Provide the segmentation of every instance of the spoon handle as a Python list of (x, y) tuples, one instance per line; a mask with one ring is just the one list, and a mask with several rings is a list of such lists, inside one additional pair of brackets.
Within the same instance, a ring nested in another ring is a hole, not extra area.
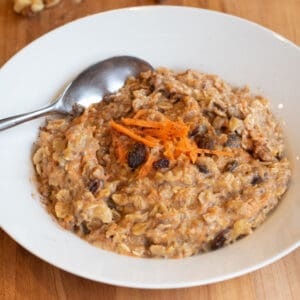
[(7, 129), (27, 121), (29, 121), (42, 116), (52, 113), (57, 112), (55, 105), (51, 105), (35, 111), (5, 118), (0, 120), (0, 131)]

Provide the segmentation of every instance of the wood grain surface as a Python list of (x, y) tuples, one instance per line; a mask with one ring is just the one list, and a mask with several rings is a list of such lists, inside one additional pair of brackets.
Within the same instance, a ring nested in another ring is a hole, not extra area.
[[(284, 258), (260, 270), (238, 278), (215, 284), (194, 288), (171, 290), (149, 290), (122, 288), (103, 284), (83, 279), (60, 270), (35, 257), (13, 241), (7, 234), (0, 230), (0, 299), (73, 299), (95, 299), (116, 300), (155, 299), (161, 300), (174, 299), (182, 300), (193, 299), (228, 299), (232, 300), (239, 299), (285, 299), (300, 299), (300, 248)], [(11, 0), (0, 0), (0, 67), (4, 64), (8, 59), (27, 44), (50, 30), (80, 17), (99, 12), (122, 7), (159, 4), (166, 5), (184, 5), (212, 9), (239, 16), (258, 23), (271, 29), (281, 34), (299, 45), (300, 41), (300, 0), (173, 0), (158, 1), (144, 0), (86, 0), (76, 5), (74, 0), (62, 0), (61, 4), (56, 7), (49, 9), (34, 17), (29, 19), (13, 14)]]

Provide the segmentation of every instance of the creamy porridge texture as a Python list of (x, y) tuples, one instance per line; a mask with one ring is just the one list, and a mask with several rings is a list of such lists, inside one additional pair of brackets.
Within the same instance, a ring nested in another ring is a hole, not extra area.
[(180, 258), (220, 248), (249, 234), (264, 221), (268, 213), (275, 207), (287, 188), (291, 173), (288, 159), (286, 158), (282, 133), (269, 107), (268, 101), (263, 97), (250, 94), (248, 88), (239, 89), (231, 87), (217, 76), (191, 71), (176, 73), (163, 67), (157, 70), (143, 73), (137, 78), (129, 78), (124, 86), (118, 93), (105, 96), (102, 102), (91, 106), (79, 117), (48, 120), (45, 126), (41, 128), (33, 159), (38, 181), (38, 188), (49, 211), (64, 228), (72, 231), (89, 242), (101, 248), (136, 257), (153, 257)]

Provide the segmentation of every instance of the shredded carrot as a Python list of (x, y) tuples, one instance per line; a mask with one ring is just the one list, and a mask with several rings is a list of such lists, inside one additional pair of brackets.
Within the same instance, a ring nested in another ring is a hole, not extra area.
[(164, 144), (164, 150), (165, 148), (164, 155), (170, 160), (174, 160), (174, 144), (170, 141), (165, 141)]
[[(160, 145), (163, 147), (163, 155), (171, 161), (178, 158), (180, 155), (184, 155), (188, 157), (192, 163), (196, 162), (199, 154), (210, 154), (226, 156), (233, 156), (233, 153), (225, 151), (219, 150), (203, 149), (198, 147), (194, 140), (189, 138), (188, 134), (190, 131), (190, 126), (181, 120), (173, 121), (161, 114), (160, 119), (162, 121), (156, 121), (141, 119), (141, 116), (148, 114), (150, 110), (142, 109), (135, 114), (133, 118), (123, 118), (122, 121), (123, 125), (115, 122), (114, 120), (110, 121), (110, 126), (117, 131), (133, 139), (142, 143), (151, 148)], [(152, 165), (155, 160), (154, 156), (150, 153), (147, 160), (140, 169), (139, 174), (139, 178), (145, 177), (152, 169)], [(115, 144), (117, 156), (120, 162), (126, 160), (127, 153), (126, 148), (117, 141)]]
[(158, 140), (155, 138), (151, 136), (147, 135), (145, 137), (146, 139), (155, 143), (158, 143)]
[(159, 139), (163, 141), (168, 140), (170, 139), (171, 135), (172, 134), (170, 134), (164, 130), (162, 129), (146, 129), (144, 130), (143, 130), (146, 134), (154, 137)]
[(156, 143), (138, 135), (129, 129), (117, 123), (112, 120), (110, 122), (110, 126), (117, 131), (118, 131), (132, 138), (133, 139), (138, 141), (150, 147), (153, 147), (157, 145), (159, 143)]
[[(161, 134), (176, 135), (185, 136), (188, 131), (188, 126), (181, 121), (174, 122), (170, 120), (166, 119), (167, 120), (159, 121), (143, 120), (139, 119), (123, 118), (122, 121), (125, 125), (142, 127), (146, 128), (159, 129), (160, 132), (164, 132)], [(149, 131), (153, 134), (155, 134), (155, 131)]]
[(143, 178), (147, 176), (151, 170), (153, 164), (156, 159), (154, 155), (150, 152), (150, 154), (148, 156), (147, 160), (142, 166), (139, 172), (138, 176), (139, 178)]
[(198, 156), (196, 152), (193, 151), (189, 153), (189, 156), (193, 164), (196, 162)]
[(135, 119), (139, 118), (149, 112), (148, 111), (147, 109), (141, 109), (137, 111), (133, 118)]
[(114, 133), (112, 136), (112, 139), (113, 145), (116, 150), (116, 154), (120, 163), (125, 163), (126, 161), (128, 152), (126, 147)]

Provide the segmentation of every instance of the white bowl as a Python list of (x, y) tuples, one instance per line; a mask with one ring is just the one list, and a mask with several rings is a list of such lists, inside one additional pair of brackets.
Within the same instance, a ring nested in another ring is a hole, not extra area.
[(190, 8), (158, 6), (123, 9), (90, 16), (68, 24), (45, 35), (29, 45), (12, 58), (0, 71), (0, 118), (38, 108), (48, 103), (57, 93), (65, 83), (90, 64), (114, 55), (134, 55), (147, 60), (155, 66), (164, 66), (177, 70), (190, 68), (219, 75), (229, 83), (240, 86), (249, 84), (253, 91), (264, 95), (270, 99), (273, 110), (283, 125), (289, 144), (289, 154), (293, 168), (292, 182), (283, 200), (271, 216), (250, 236), (234, 244), (217, 251), (180, 260), (140, 259), (123, 256), (96, 248), (71, 233), (60, 228), (46, 212), (40, 203), (38, 197), (32, 197), (32, 193), (37, 194), (34, 184), (29, 180), (33, 172), (30, 157), (32, 144), (36, 139), (39, 126), (43, 120), (36, 120), (0, 133), (0, 148), (1, 166), (0, 177), (1, 199), (0, 218), (2, 228), (21, 245), (37, 256), (62, 269), (89, 279), (117, 285), (144, 288), (172, 288), (193, 286), (215, 282), (241, 275), (266, 265), (280, 258), (299, 246), (300, 242), (300, 188), (299, 184), (300, 170), (299, 166), (300, 144), (299, 134), (300, 122), (300, 86), (299, 82), (300, 56), (299, 48), (280, 36), (262, 27), (236, 17), (210, 11)]

